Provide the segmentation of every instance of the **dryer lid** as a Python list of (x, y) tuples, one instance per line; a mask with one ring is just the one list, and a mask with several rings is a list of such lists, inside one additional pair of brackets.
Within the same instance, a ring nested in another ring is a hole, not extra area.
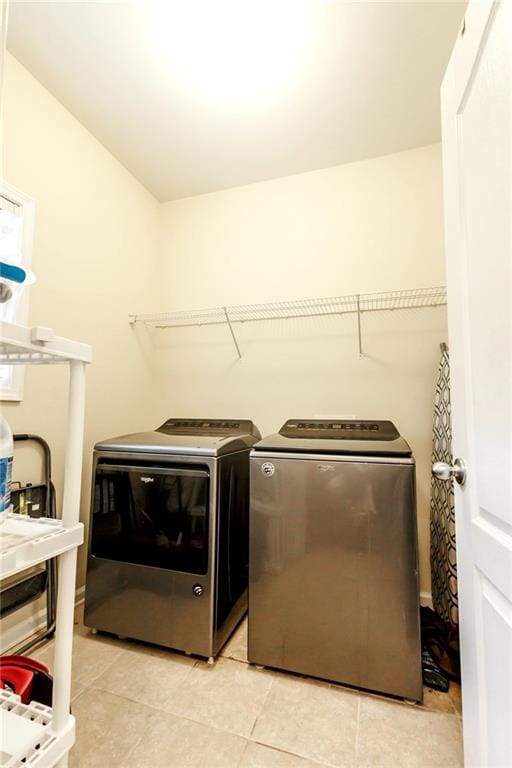
[(119, 451), (133, 453), (173, 454), (215, 456), (231, 453), (254, 445), (260, 437), (259, 432), (251, 420), (197, 419), (174, 419), (170, 418), (154, 431), (125, 435), (98, 442), (94, 448), (98, 451)]
[(291, 452), (330, 453), (357, 455), (403, 456), (411, 457), (412, 450), (391, 421), (379, 420), (332, 420), (310, 419), (288, 419), (278, 433), (264, 438), (254, 446), (255, 450), (271, 450)]

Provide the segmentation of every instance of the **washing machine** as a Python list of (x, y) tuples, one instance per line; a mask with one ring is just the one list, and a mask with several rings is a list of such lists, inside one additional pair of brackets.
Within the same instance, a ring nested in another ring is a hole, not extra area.
[(247, 609), (249, 482), (249, 451), (261, 436), (250, 420), (190, 419), (171, 418), (155, 431), (128, 435), (99, 442), (94, 450), (84, 622), (88, 627), (211, 658), (216, 655)]
[(264, 438), (253, 447), (250, 460), (251, 496), (248, 658), (250, 662), (419, 701), (422, 697), (422, 687), (414, 459), (409, 445), (390, 421), (292, 420), (287, 421), (277, 434)]

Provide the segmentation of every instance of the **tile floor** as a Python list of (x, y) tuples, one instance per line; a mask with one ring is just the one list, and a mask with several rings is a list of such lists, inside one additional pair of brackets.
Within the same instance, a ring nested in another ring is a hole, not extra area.
[[(77, 720), (77, 741), (70, 758), (70, 768), (316, 768), (455, 768), (462, 765), (460, 690), (452, 684), (449, 695), (426, 690), (423, 706), (407, 704), (317, 681), (249, 666), (246, 660), (247, 626), (244, 620), (213, 666), (194, 658), (130, 641), (121, 641), (106, 635), (93, 635), (82, 624), (78, 610), (75, 625), (72, 708)], [(52, 667), (52, 642), (32, 653)]]

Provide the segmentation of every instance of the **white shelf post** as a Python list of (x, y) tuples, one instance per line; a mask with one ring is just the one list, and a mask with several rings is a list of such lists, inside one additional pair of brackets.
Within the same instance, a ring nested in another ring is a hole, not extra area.
[[(56, 732), (66, 727), (70, 710), (71, 690), (74, 607), (77, 552), (74, 548), (59, 557), (58, 570), (57, 623), (54, 652), (53, 727)], [(85, 398), (85, 362), (71, 360), (70, 368), (68, 425), (62, 517), (62, 522), (66, 528), (77, 524), (79, 516), (83, 449)], [(67, 754), (59, 761), (59, 768), (66, 768), (68, 760)]]
[[(76, 570), (77, 556), (76, 549), (65, 552), (59, 557), (58, 562), (57, 627), (55, 637), (53, 670), (54, 676), (53, 685), (52, 708), (53, 713), (52, 728), (57, 734), (65, 728), (69, 720), (71, 695), (72, 661), (74, 615), (74, 605)], [(67, 752), (58, 763), (59, 768), (67, 768), (68, 762)]]
[(65, 528), (75, 525), (78, 521), (81, 490), (81, 483), (85, 409), (85, 377), (86, 363), (73, 359), (70, 363), (69, 400), (67, 438), (63, 495), (62, 522)]

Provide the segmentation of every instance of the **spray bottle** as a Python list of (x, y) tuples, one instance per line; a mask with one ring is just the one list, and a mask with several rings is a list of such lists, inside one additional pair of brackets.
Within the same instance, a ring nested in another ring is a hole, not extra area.
[(11, 510), (11, 482), (13, 455), (13, 438), (11, 429), (5, 417), (0, 414), (0, 525), (4, 522), (8, 514)]

